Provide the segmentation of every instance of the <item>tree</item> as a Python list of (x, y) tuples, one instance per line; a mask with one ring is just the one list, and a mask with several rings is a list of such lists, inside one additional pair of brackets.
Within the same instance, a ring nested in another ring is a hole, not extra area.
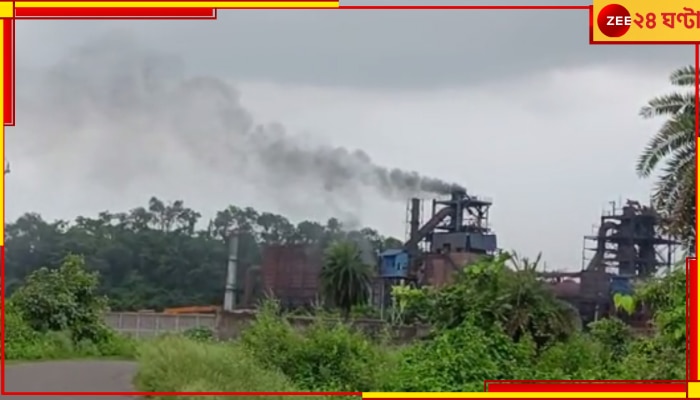
[(30, 274), (25, 284), (12, 295), (9, 301), (20, 313), (33, 329), (40, 332), (49, 331), (70, 331), (75, 342), (86, 339), (95, 341), (101, 339), (107, 333), (103, 321), (103, 314), (106, 309), (106, 299), (97, 294), (98, 281), (98, 274), (86, 271), (83, 258), (75, 256), (71, 256), (66, 258), (60, 268), (56, 269), (42, 268)]
[(649, 142), (639, 158), (636, 169), (640, 176), (648, 177), (656, 172), (660, 172), (653, 195), (654, 207), (669, 219), (666, 228), (671, 234), (682, 239), (689, 248), (694, 248), (696, 219), (696, 210), (695, 201), (696, 197), (695, 176), (696, 171), (695, 154), (695, 101), (694, 97), (695, 71), (693, 66), (687, 66), (673, 72), (670, 77), (672, 84), (684, 89), (690, 86), (691, 90), (678, 91), (651, 99), (646, 106), (641, 109), (640, 115), (645, 118), (662, 116), (668, 119)]
[(335, 306), (342, 310), (344, 317), (348, 316), (352, 307), (358, 305), (366, 303), (368, 299), (372, 276), (372, 270), (370, 266), (363, 263), (361, 251), (353, 242), (336, 242), (327, 251), (325, 261), (321, 273), (321, 284), (324, 297)]
[(655, 326), (671, 341), (685, 352), (686, 338), (686, 271), (684, 266), (678, 266), (668, 271), (665, 275), (647, 282), (637, 291), (636, 298), (654, 310), (654, 316), (653, 321)]
[[(201, 214), (186, 206), (182, 200), (167, 201), (152, 197), (145, 206), (122, 212), (104, 211), (94, 216), (79, 216), (73, 221), (46, 221), (38, 214), (29, 213), (6, 225), (6, 289), (10, 296), (31, 273), (43, 267), (58, 268), (69, 254), (77, 254), (83, 257), (86, 269), (100, 273), (99, 293), (108, 296), (111, 308), (116, 310), (161, 309), (169, 307), (221, 304), (226, 270), (228, 233), (235, 229), (239, 231), (239, 282), (244, 283), (249, 275), (248, 269), (261, 265), (263, 247), (272, 244), (300, 244), (325, 248), (332, 242), (352, 238), (365, 252), (374, 254), (387, 239), (368, 228), (347, 232), (335, 218), (325, 224), (304, 220), (295, 225), (282, 215), (231, 205), (214, 214), (211, 220), (203, 222)], [(261, 281), (254, 277), (252, 284), (253, 293), (262, 293)]]
[[(466, 321), (470, 321), (486, 329), (496, 324), (502, 326), (507, 334), (516, 341), (525, 336), (531, 336), (540, 347), (552, 341), (567, 339), (582, 327), (576, 310), (573, 306), (556, 298), (552, 291), (547, 289), (537, 277), (536, 272), (538, 259), (533, 262), (527, 259), (514, 259), (510, 254), (503, 254), (494, 258), (485, 258), (459, 271), (454, 284), (441, 289), (435, 292), (430, 320), (437, 326), (444, 329), (455, 329)], [(515, 266), (517, 271), (508, 267), (509, 263)]]

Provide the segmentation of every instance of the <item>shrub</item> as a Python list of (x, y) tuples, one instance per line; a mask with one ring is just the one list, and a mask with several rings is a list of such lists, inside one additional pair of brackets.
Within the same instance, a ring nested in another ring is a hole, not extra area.
[(441, 332), (429, 341), (408, 346), (400, 352), (396, 372), (391, 378), (388, 391), (415, 392), (455, 392), (482, 391), (484, 379), (514, 379), (521, 375), (520, 369), (527, 368), (531, 365), (535, 347), (533, 341), (522, 337), (518, 344), (500, 330), (484, 331), (467, 320), (459, 326)]
[[(196, 391), (220, 392), (227, 391), (295, 391), (295, 387), (284, 375), (261, 367), (251, 356), (238, 345), (227, 343), (206, 343), (194, 341), (183, 337), (167, 336), (155, 340), (141, 347), (138, 355), (139, 369), (136, 380), (140, 390), (165, 392)], [(206, 399), (223, 400), (229, 396), (179, 396), (183, 400)], [(239, 396), (240, 399), (259, 399), (259, 396)], [(281, 400), (285, 396), (266, 396), (272, 400)], [(302, 396), (300, 400), (308, 399)]]
[(632, 338), (632, 332), (629, 326), (622, 321), (616, 318), (606, 318), (590, 324), (591, 332), (591, 336), (599, 342), (603, 346), (605, 351), (616, 357), (622, 357), (626, 355)]
[(248, 351), (264, 366), (282, 372), (303, 389), (319, 391), (371, 391), (378, 386), (386, 359), (380, 348), (360, 333), (354, 331), (348, 326), (338, 322), (328, 322), (318, 319), (302, 333), (296, 330), (282, 317), (278, 316), (278, 309), (275, 303), (267, 303), (254, 323), (243, 333), (242, 342)]
[(296, 364), (294, 354), (301, 345), (302, 338), (287, 321), (279, 316), (280, 308), (278, 303), (273, 301), (265, 301), (262, 306), (255, 320), (248, 329), (244, 331), (241, 337), (242, 343), (251, 355), (264, 367), (274, 369), (288, 373), (294, 369)]
[(105, 300), (96, 294), (97, 286), (97, 275), (87, 272), (81, 258), (77, 257), (68, 257), (58, 270), (43, 268), (32, 273), (24, 284), (6, 301), (5, 314), (5, 330), (6, 358), (12, 360), (66, 359), (67, 358), (104, 356), (129, 358), (135, 356), (136, 342), (109, 329), (102, 320)]
[(205, 327), (198, 327), (192, 328), (187, 330), (183, 332), (183, 336), (192, 340), (197, 341), (204, 342), (208, 342), (213, 341), (215, 337), (214, 332), (212, 329)]
[(604, 344), (587, 335), (577, 335), (564, 342), (555, 343), (542, 351), (537, 358), (536, 364), (526, 370), (527, 376), (522, 379), (558, 379), (562, 380), (573, 379), (612, 379), (616, 378), (613, 356), (609, 348)]
[(41, 268), (31, 273), (26, 279), (26, 283), (17, 290), (10, 298), (23, 318), (32, 329), (40, 332), (57, 331), (69, 331), (75, 343), (86, 339), (97, 342), (105, 339), (108, 334), (108, 330), (103, 321), (103, 314), (106, 309), (107, 300), (101, 296), (97, 295), (98, 282), (98, 274), (86, 271), (83, 258), (69, 255), (58, 269)]

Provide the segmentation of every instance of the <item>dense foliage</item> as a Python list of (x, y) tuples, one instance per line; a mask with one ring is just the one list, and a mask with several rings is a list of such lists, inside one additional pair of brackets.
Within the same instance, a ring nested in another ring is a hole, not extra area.
[(363, 262), (362, 253), (358, 246), (351, 242), (338, 242), (333, 244), (327, 249), (325, 258), (320, 275), (323, 297), (326, 302), (342, 310), (345, 316), (349, 316), (353, 306), (365, 304), (369, 298), (371, 282), (374, 277), (373, 266)]
[[(379, 338), (354, 329), (345, 319), (329, 320), (323, 310), (306, 330), (292, 325), (274, 301), (267, 302), (239, 341), (219, 343), (209, 331), (198, 329), (138, 344), (109, 330), (101, 320), (107, 300), (97, 293), (100, 285), (97, 273), (88, 269), (81, 257), (67, 256), (57, 269), (40, 268), (30, 274), (8, 299), (6, 314), (6, 355), (8, 359), (38, 359), (95, 356), (137, 356), (141, 366), (137, 381), (141, 389), (158, 391), (239, 390), (389, 391), (482, 391), (484, 379), (682, 379), (685, 375), (685, 272), (680, 267), (638, 289), (634, 304), (654, 309), (655, 332), (650, 336), (638, 336), (616, 318), (598, 320), (583, 331), (577, 313), (552, 295), (535, 276), (535, 264), (519, 263), (506, 253), (498, 257), (483, 260), (459, 271), (454, 284), (440, 288), (413, 289), (399, 286), (394, 292), (391, 322)], [(363, 279), (342, 279), (349, 265), (363, 271), (352, 244), (339, 244), (329, 248), (327, 285), (335, 282), (341, 292), (351, 286), (367, 284)], [(417, 322), (431, 325), (433, 331), (426, 339), (398, 343), (392, 332), (403, 324)], [(346, 303), (362, 303), (360, 298)]]
[(239, 244), (240, 282), (242, 282), (247, 268), (260, 263), (261, 247), (266, 244), (297, 243), (318, 244), (325, 247), (332, 242), (345, 239), (361, 244), (362, 248), (379, 249), (398, 244), (397, 240), (380, 236), (377, 232), (369, 228), (347, 232), (338, 220), (332, 219), (325, 224), (303, 221), (295, 225), (280, 215), (232, 206), (220, 212), (210, 221), (202, 221), (201, 214), (187, 207), (180, 201), (167, 203), (152, 197), (147, 207), (140, 207), (127, 212), (103, 212), (95, 217), (78, 217), (71, 223), (64, 221), (47, 222), (39, 214), (27, 214), (6, 225), (6, 288), (10, 294), (33, 272), (42, 267), (56, 267), (70, 254), (82, 255), (89, 270), (99, 272), (101, 277), (99, 292), (109, 298), (110, 306), (117, 310), (158, 309), (181, 306), (221, 304), (223, 295), (222, 283), (225, 279), (227, 252), (225, 241), (229, 232), (235, 228), (240, 232)]
[(41, 268), (29, 275), (25, 283), (6, 300), (5, 309), (5, 358), (10, 360), (58, 359), (63, 358), (95, 356), (133, 356), (135, 349), (133, 342), (118, 335), (106, 326), (103, 319), (106, 304), (105, 299), (97, 294), (98, 277), (95, 273), (86, 271), (82, 258), (75, 256), (68, 256), (58, 269)]
[[(382, 340), (370, 339), (344, 325), (319, 321), (308, 331), (299, 332), (269, 304), (254, 325), (244, 333), (242, 344), (263, 366), (282, 372), (304, 390), (445, 391), (449, 392), (483, 390), (484, 379), (685, 379), (685, 344), (678, 328), (685, 320), (685, 291), (671, 290), (685, 284), (684, 269), (679, 269), (649, 283), (634, 301), (655, 308), (654, 319), (655, 329), (652, 334), (640, 335), (617, 318), (601, 319), (582, 330), (576, 315), (547, 292), (539, 281), (533, 280), (530, 271), (515, 271), (507, 266), (507, 256), (465, 268), (455, 284), (439, 290), (400, 289), (396, 295), (397, 305), (404, 301), (403, 311), (418, 308), (424, 321), (432, 323), (433, 331), (429, 338), (408, 344), (392, 344), (389, 337)], [(653, 293), (664, 293), (659, 298)]]

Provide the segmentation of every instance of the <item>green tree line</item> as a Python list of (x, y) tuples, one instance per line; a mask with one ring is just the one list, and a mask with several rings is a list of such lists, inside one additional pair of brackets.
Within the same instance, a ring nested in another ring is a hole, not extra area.
[(58, 267), (69, 254), (82, 255), (89, 269), (100, 273), (100, 291), (109, 297), (111, 308), (120, 310), (153, 309), (191, 305), (221, 304), (226, 271), (228, 234), (234, 229), (239, 232), (239, 259), (243, 273), (245, 268), (259, 263), (263, 246), (271, 244), (316, 244), (324, 248), (332, 242), (347, 240), (357, 243), (366, 251), (380, 251), (385, 248), (400, 245), (398, 239), (383, 237), (375, 229), (346, 230), (337, 219), (331, 218), (324, 224), (312, 221), (304, 221), (294, 224), (281, 215), (232, 205), (220, 211), (209, 221), (203, 220), (202, 214), (188, 207), (181, 201), (167, 202), (153, 197), (146, 207), (139, 207), (126, 212), (102, 212), (94, 217), (79, 216), (73, 221), (48, 221), (35, 213), (28, 213), (6, 225), (6, 289), (10, 295), (33, 271), (43, 267)]

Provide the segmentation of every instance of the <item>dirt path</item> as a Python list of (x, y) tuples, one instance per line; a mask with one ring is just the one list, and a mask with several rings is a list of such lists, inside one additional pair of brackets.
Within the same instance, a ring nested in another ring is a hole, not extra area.
[[(71, 361), (41, 362), (22, 364), (8, 365), (6, 369), (6, 391), (37, 391), (41, 392), (52, 391), (78, 391), (82, 392), (105, 391), (134, 391), (132, 382), (136, 369), (136, 365), (130, 362), (120, 361), (94, 361)], [(103, 399), (103, 396), (0, 396), (4, 400), (38, 400), (42, 399), (65, 400), (71, 399), (90, 400)], [(110, 396), (110, 400), (136, 400), (136, 396)]]

